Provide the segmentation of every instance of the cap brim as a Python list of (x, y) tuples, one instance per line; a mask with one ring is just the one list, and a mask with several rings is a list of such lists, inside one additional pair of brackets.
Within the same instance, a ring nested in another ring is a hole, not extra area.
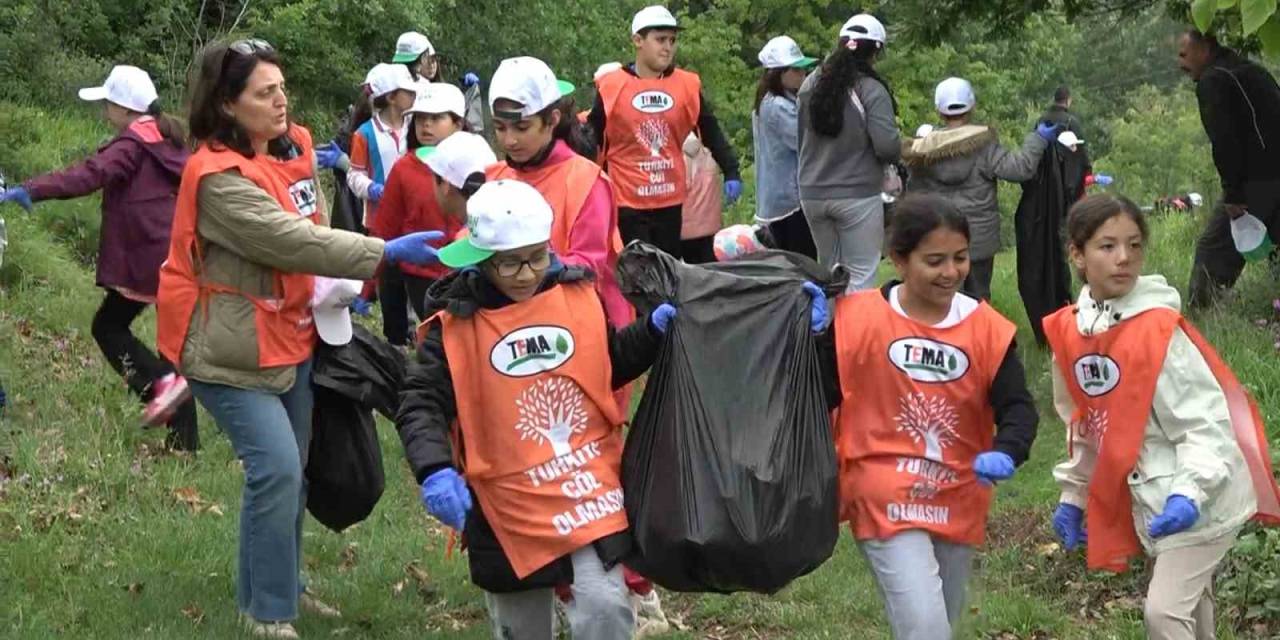
[(456, 241), (440, 249), (437, 254), (441, 263), (451, 268), (456, 269), (474, 265), (489, 259), (495, 252), (479, 248), (472, 244), (470, 236)]
[(569, 82), (562, 80), (558, 80), (557, 85), (561, 93), (562, 98), (568, 96), (574, 93), (576, 89), (575, 85)]
[(817, 58), (811, 57), (802, 57), (800, 60), (790, 65), (790, 67), (802, 69), (809, 69), (814, 67), (819, 61)]
[(436, 152), (436, 146), (423, 146), (416, 149), (414, 153), (417, 158), (425, 164), (430, 156)]
[(330, 345), (337, 346), (347, 345), (352, 339), (353, 329), (349, 308), (332, 309), (318, 310), (313, 310), (313, 318), (317, 332), (321, 340)]
[(416, 60), (427, 51), (423, 52), (418, 54), (401, 53), (393, 55), (392, 63), (410, 63)]
[(80, 99), (87, 101), (101, 101), (107, 99), (107, 89), (103, 86), (95, 87), (80, 89), (78, 93)]

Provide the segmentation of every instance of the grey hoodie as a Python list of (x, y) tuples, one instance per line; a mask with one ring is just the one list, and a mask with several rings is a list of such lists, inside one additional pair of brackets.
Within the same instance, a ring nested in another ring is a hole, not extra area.
[(861, 77), (854, 86), (866, 115), (859, 111), (851, 99), (845, 102), (844, 124), (839, 134), (833, 138), (818, 134), (812, 127), (811, 99), (820, 70), (807, 76), (798, 94), (799, 189), (801, 200), (828, 200), (865, 198), (881, 194), (885, 166), (898, 160), (901, 153), (901, 143), (890, 94), (885, 86), (873, 78)]
[(1020, 151), (1011, 151), (1002, 147), (994, 130), (986, 126), (967, 125), (951, 129), (937, 129), (923, 138), (917, 138), (904, 145), (903, 159), (909, 168), (908, 191), (934, 194), (945, 197), (955, 204), (969, 220), (971, 241), (970, 255), (975, 261), (992, 258), (1000, 249), (1000, 213), (997, 195), (997, 179), (1021, 183), (1033, 178), (1047, 144), (1037, 133), (1031, 132), (1025, 138)]

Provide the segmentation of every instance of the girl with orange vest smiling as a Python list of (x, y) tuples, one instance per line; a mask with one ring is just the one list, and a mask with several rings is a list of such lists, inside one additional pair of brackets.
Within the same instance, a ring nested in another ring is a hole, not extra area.
[(828, 396), (838, 408), (835, 433), (839, 465), (842, 519), (848, 520), (880, 588), (896, 640), (948, 640), (962, 613), (974, 549), (983, 542), (993, 483), (1010, 478), (1029, 453), (1039, 420), (1016, 351), (1014, 325), (987, 304), (959, 291), (969, 269), (967, 220), (949, 201), (933, 196), (908, 196), (897, 205), (887, 245), (901, 281), (843, 296), (836, 301), (832, 329), (820, 345), (828, 371)]
[(571, 582), (572, 598), (566, 608), (573, 638), (599, 640), (631, 638), (636, 624), (619, 562), (632, 548), (620, 482), (623, 414), (611, 392), (649, 369), (676, 310), (669, 304), (660, 305), (650, 316), (619, 331), (609, 327), (589, 269), (562, 263), (552, 250), (553, 209), (535, 188), (516, 180), (502, 179), (482, 185), (467, 201), (469, 235), (440, 250), (441, 262), (459, 270), (433, 288), (433, 302), (441, 311), (421, 325), (417, 361), (409, 366), (396, 423), (428, 511), (449, 527), (464, 534), (473, 582), (484, 590), (496, 638), (553, 638), (555, 587)]
[(435, 261), (435, 250), (426, 243), (441, 234), (427, 231), (387, 241), (327, 228), (315, 174), (315, 155), (309, 130), (290, 122), (280, 59), (271, 45), (259, 39), (208, 46), (200, 55), (191, 99), (190, 134), (199, 144), (185, 166), (178, 193), (167, 258), (160, 267), (157, 307), (157, 342), (160, 351), (188, 381), (191, 391), (227, 435), (244, 468), (244, 492), (240, 520), (237, 603), (252, 636), (290, 640), (299, 637), (291, 622), (302, 610), (330, 618), (341, 614), (304, 589), (300, 577), (306, 492), (303, 476), (312, 428), (311, 360), (322, 310), (314, 275), (369, 279), (385, 266), (401, 262), (425, 264)]
[(1142, 551), (1156, 558), (1144, 610), (1148, 637), (1159, 640), (1214, 638), (1213, 575), (1249, 518), (1280, 524), (1280, 493), (1273, 479), (1264, 427), (1255, 404), (1208, 342), (1179, 314), (1180, 295), (1159, 275), (1141, 276), (1148, 230), (1142, 212), (1127, 198), (1105, 194), (1088, 197), (1072, 207), (1067, 220), (1070, 259), (1085, 283), (1076, 304), (1045, 318), (1044, 327), (1057, 366), (1052, 367), (1055, 407), (1067, 430), (1069, 459), (1053, 471), (1062, 492), (1052, 523), (1067, 550), (1085, 543), (1089, 567), (1120, 572)]

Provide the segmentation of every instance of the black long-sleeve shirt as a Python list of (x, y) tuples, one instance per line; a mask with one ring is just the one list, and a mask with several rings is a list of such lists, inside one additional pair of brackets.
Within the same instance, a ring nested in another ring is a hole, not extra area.
[(1280, 180), (1280, 86), (1265, 68), (1225, 48), (1213, 59), (1196, 84), (1196, 92), (1202, 123), (1211, 143), (1214, 162), (1222, 183), (1224, 203), (1248, 205), (1247, 185), (1261, 181)]
[[(704, 94), (699, 92), (699, 116), (697, 127), (702, 144), (708, 148), (723, 173), (725, 180), (740, 180), (739, 162), (735, 152), (723, 132)], [(588, 120), (589, 130), (596, 148), (604, 149), (604, 139), (607, 117), (602, 98), (597, 92)], [(637, 75), (634, 69), (634, 63), (623, 68), (632, 75)]]
[[(396, 425), (411, 468), (419, 484), (434, 471), (454, 463), (450, 435), (451, 426), (457, 415), (456, 395), (443, 342), (441, 323), (432, 323), (417, 350), (416, 359), (410, 363), (400, 396), (400, 407), (396, 419)], [(608, 329), (608, 347), (612, 370), (612, 387), (619, 388), (637, 378), (652, 365), (660, 346), (661, 336), (643, 318), (621, 330)], [(474, 272), (459, 272), (448, 288), (450, 298), (439, 303), (479, 308), (498, 308), (511, 304), (486, 278)], [(539, 293), (555, 285), (584, 280), (586, 276), (582, 269), (557, 265), (547, 274)]]
[[(1017, 466), (1027, 460), (1038, 429), (1038, 412), (1026, 384), (1024, 368), (1017, 354), (1016, 342), (1011, 342), (988, 391), (988, 397), (995, 415), (997, 429), (993, 448), (1010, 456)], [(829, 408), (834, 409), (843, 401), (836, 353), (835, 327), (834, 323), (817, 340), (824, 381), (824, 389)], [(887, 298), (892, 287), (899, 283), (891, 282), (882, 289), (882, 294)]]

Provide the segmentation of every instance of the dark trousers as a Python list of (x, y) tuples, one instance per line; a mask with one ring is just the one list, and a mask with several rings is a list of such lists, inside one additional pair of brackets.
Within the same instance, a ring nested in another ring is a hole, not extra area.
[[(1207, 225), (1197, 241), (1189, 283), (1188, 308), (1201, 309), (1209, 306), (1217, 300), (1223, 290), (1233, 287), (1244, 267), (1246, 261), (1236, 250), (1230, 228), (1231, 220), (1224, 207), (1219, 205), (1211, 212)], [(1276, 210), (1280, 205), (1280, 185), (1260, 185), (1251, 187), (1249, 212), (1267, 225), (1272, 242), (1280, 247), (1280, 216)]]
[(629, 243), (634, 240), (639, 240), (654, 246), (678, 259), (681, 255), (681, 247), (682, 205), (656, 209), (645, 209), (619, 208), (619, 231), (624, 243)]
[(686, 263), (691, 264), (703, 264), (715, 262), (716, 258), (714, 252), (714, 235), (689, 239), (681, 241), (681, 255)]
[(801, 209), (796, 209), (785, 217), (768, 223), (767, 228), (773, 240), (774, 248), (804, 255), (817, 261), (817, 249), (806, 217)]
[[(110, 366), (124, 379), (130, 390), (145, 403), (152, 398), (153, 382), (174, 371), (173, 366), (153, 352), (131, 333), (131, 323), (148, 307), (146, 303), (131, 300), (113, 290), (108, 291), (92, 322), (92, 335)], [(191, 399), (181, 405), (168, 424), (170, 432), (166, 442), (175, 449), (191, 451), (198, 449), (199, 443), (195, 400)]]
[(387, 264), (383, 270), (378, 292), (383, 316), (383, 332), (389, 343), (399, 346), (411, 344), (413, 337), (408, 317), (408, 310), (411, 306), (420, 321), (425, 319), (426, 308), (425, 299), (427, 290), (435, 280), (406, 274)]
[(991, 284), (993, 279), (994, 263), (994, 257), (983, 260), (970, 260), (970, 271), (963, 284), (963, 289), (968, 293), (982, 300), (991, 301)]

